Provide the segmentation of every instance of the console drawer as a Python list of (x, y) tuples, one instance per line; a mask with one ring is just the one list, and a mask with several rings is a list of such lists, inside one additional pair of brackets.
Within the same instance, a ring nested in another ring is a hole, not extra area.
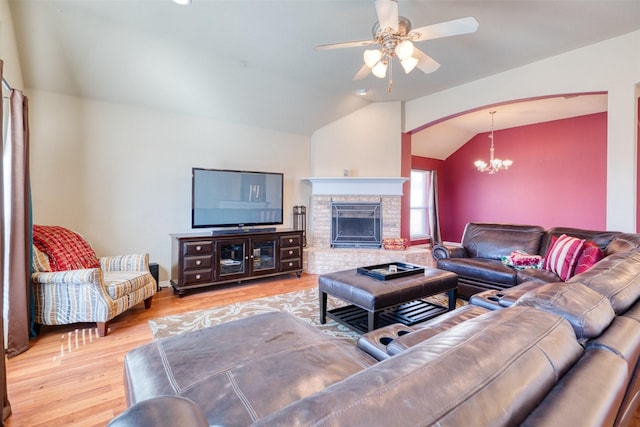
[(301, 260), (302, 259), (298, 258), (296, 259), (292, 259), (282, 260), (280, 263), (281, 267), (281, 271), (290, 271), (299, 270), (302, 268), (301, 264)]
[(210, 241), (196, 241), (184, 242), (183, 253), (185, 256), (190, 255), (209, 254), (213, 254), (213, 241), (209, 240)]
[(300, 258), (300, 255), (301, 251), (300, 247), (292, 247), (290, 248), (281, 248), (280, 253), (280, 259), (284, 260), (289, 259), (296, 258)]
[(213, 276), (211, 270), (199, 270), (201, 271), (184, 272), (184, 276), (185, 284), (204, 283), (213, 281)]
[(281, 236), (280, 239), (280, 248), (297, 247), (295, 246), (300, 247), (301, 245), (301, 240), (300, 235), (295, 234), (297, 235), (289, 235)]
[(185, 271), (188, 270), (211, 268), (213, 264), (213, 255), (207, 255), (205, 256), (193, 256), (185, 257), (183, 261), (183, 268)]

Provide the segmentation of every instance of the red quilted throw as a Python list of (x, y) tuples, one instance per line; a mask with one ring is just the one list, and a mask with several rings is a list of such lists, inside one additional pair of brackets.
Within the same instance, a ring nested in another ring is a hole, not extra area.
[(60, 226), (49, 226), (33, 225), (33, 239), (36, 247), (48, 255), (50, 264), (52, 271), (62, 271), (89, 268), (96, 268), (100, 266), (100, 262), (92, 248), (79, 234)]

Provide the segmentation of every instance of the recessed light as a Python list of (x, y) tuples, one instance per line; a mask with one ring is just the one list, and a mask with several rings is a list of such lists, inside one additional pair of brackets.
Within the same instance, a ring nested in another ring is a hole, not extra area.
[(183, 5), (187, 5), (191, 4), (191, 0), (173, 0), (176, 4)]
[(357, 92), (358, 95), (363, 96), (367, 95), (368, 91), (368, 89), (358, 89)]

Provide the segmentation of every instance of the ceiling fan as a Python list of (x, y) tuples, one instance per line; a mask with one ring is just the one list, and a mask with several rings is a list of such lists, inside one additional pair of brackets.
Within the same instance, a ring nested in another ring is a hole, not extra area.
[(392, 84), (391, 71), (393, 57), (397, 56), (406, 74), (417, 68), (428, 74), (437, 70), (441, 66), (438, 62), (414, 46), (413, 42), (422, 41), (476, 32), (479, 23), (472, 17), (462, 18), (412, 29), (411, 22), (398, 14), (398, 0), (375, 0), (375, 6), (378, 20), (372, 27), (373, 39), (369, 40), (328, 44), (316, 46), (315, 50), (325, 50), (341, 48), (376, 45), (376, 49), (366, 49), (363, 54), (364, 64), (352, 80), (360, 80), (366, 78), (370, 72), (378, 78), (385, 78), (388, 68), (390, 69), (388, 90), (390, 93)]

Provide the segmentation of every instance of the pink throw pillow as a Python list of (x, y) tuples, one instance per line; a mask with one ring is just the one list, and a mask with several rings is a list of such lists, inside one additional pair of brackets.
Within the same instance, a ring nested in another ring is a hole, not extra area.
[(604, 258), (604, 253), (593, 241), (589, 241), (584, 243), (585, 244), (582, 252), (578, 260), (574, 271), (574, 275), (576, 275), (584, 272), (591, 268), (592, 266)]
[(545, 269), (553, 272), (559, 276), (561, 280), (566, 281), (574, 274), (574, 270), (585, 243), (584, 240), (572, 237), (562, 234), (559, 238), (552, 240), (552, 244), (547, 253), (544, 266)]

